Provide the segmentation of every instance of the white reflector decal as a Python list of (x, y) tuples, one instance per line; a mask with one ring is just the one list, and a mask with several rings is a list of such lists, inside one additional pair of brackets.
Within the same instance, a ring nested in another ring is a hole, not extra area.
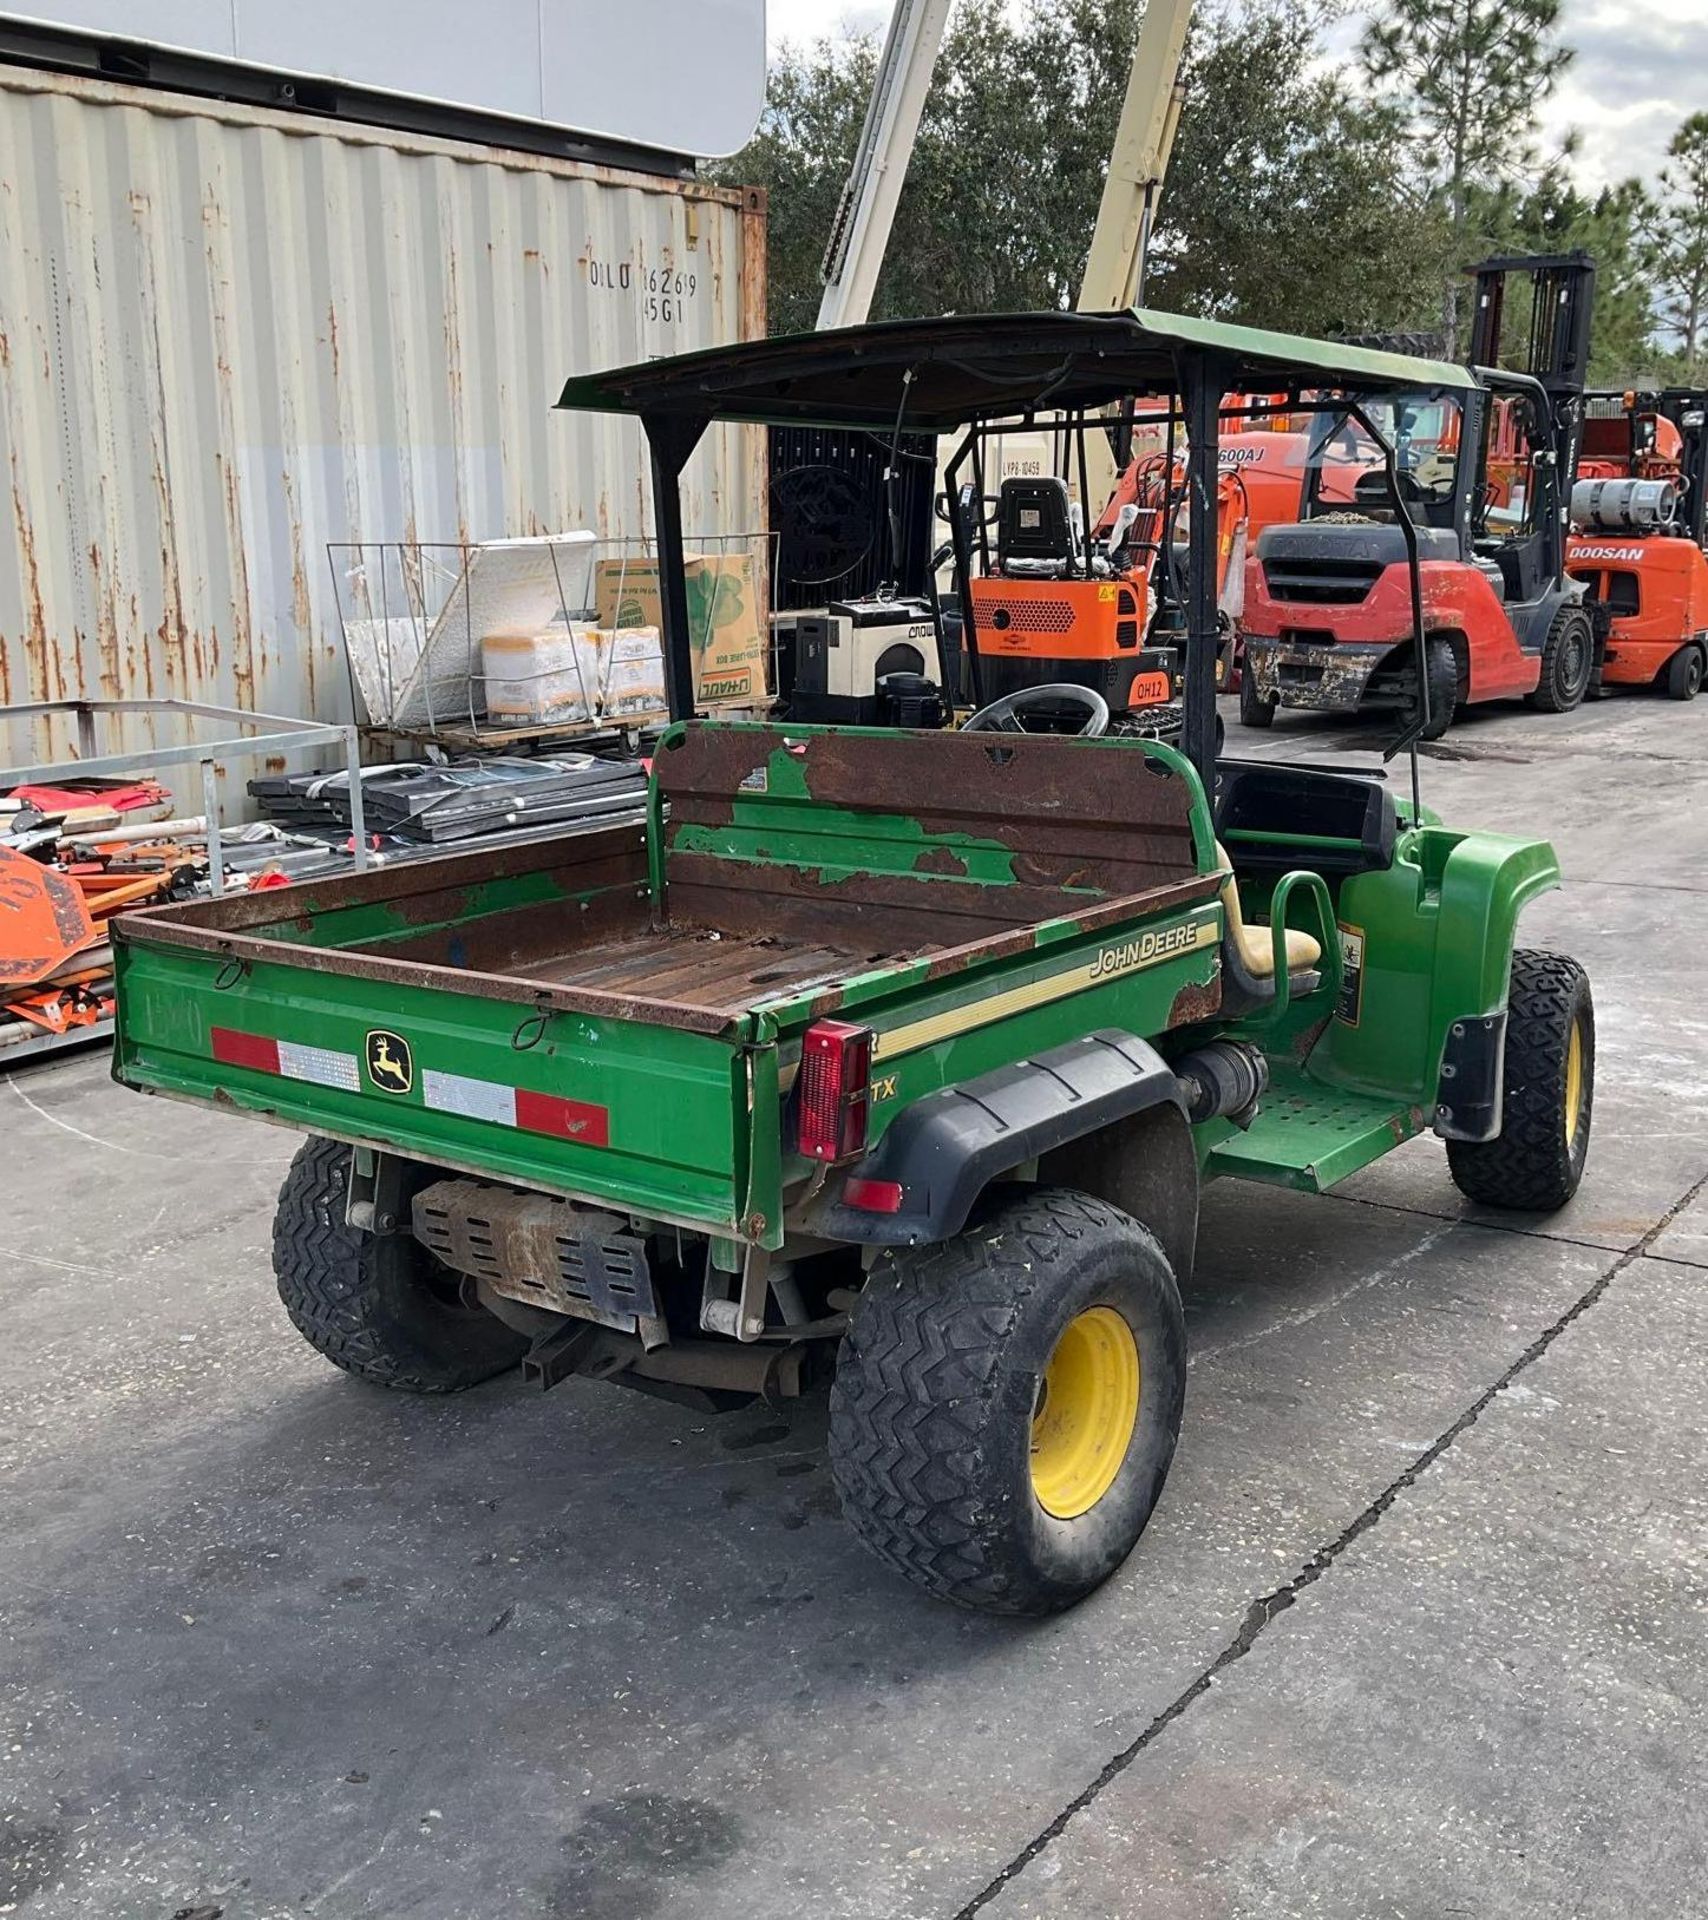
[(517, 1124), (515, 1087), (431, 1069), (426, 1069), (422, 1076), (423, 1103), (430, 1108), (513, 1127)]
[(360, 1091), (358, 1060), (355, 1055), (288, 1041), (278, 1041), (279, 1071), (283, 1076), (336, 1088), (354, 1093)]

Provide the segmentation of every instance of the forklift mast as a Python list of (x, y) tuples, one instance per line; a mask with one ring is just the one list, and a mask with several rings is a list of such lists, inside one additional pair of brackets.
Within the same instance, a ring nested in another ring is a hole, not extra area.
[[(1539, 423), (1552, 459), (1535, 461), (1531, 478), (1542, 503), (1537, 521), (1540, 572), (1563, 585), (1570, 496), (1581, 452), (1595, 269), (1593, 259), (1581, 249), (1564, 254), (1503, 256), (1486, 260), (1473, 269), (1476, 285), (1468, 363), (1488, 374), (1490, 387), (1498, 387), (1501, 374), (1519, 376), (1540, 390), (1547, 418)], [(1527, 330), (1521, 339), (1508, 343), (1506, 304), (1509, 279), (1516, 274), (1526, 276), (1532, 285)], [(1474, 454), (1474, 491), (1483, 493), (1496, 414), (1492, 395), (1483, 401)]]
[[(1587, 376), (1596, 267), (1592, 258), (1580, 249), (1565, 254), (1505, 256), (1488, 259), (1473, 269), (1476, 285), (1468, 360), (1472, 366), (1513, 371), (1530, 376), (1544, 389), (1550, 403), (1555, 454), (1562, 486), (1568, 488), (1577, 463), (1582, 423), (1582, 397)], [(1506, 298), (1509, 279), (1519, 273), (1532, 281), (1527, 334), (1509, 346), (1506, 336)]]

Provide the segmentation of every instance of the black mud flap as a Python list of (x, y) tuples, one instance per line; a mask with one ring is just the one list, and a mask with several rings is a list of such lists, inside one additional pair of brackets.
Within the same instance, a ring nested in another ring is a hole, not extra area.
[[(1184, 1096), (1173, 1070), (1147, 1042), (1117, 1030), (1104, 1030), (924, 1098), (907, 1107), (868, 1157), (830, 1176), (822, 1195), (801, 1210), (799, 1225), (808, 1233), (847, 1242), (881, 1245), (920, 1245), (946, 1240), (961, 1231), (978, 1196), (991, 1181), (1058, 1147), (1150, 1107), (1169, 1102), (1184, 1111)], [(850, 1186), (884, 1204), (855, 1206), (844, 1199)]]
[(1442, 1138), (1469, 1141), (1488, 1141), (1500, 1132), (1503, 1096), (1503, 1068), (1507, 1013), (1504, 1008), (1497, 1013), (1457, 1020), (1450, 1027), (1444, 1048), (1432, 1129)]

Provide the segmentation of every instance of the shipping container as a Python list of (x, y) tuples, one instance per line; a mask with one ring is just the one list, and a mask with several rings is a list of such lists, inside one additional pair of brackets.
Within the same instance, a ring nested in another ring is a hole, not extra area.
[[(0, 701), (178, 696), (323, 720), (351, 715), (328, 543), (462, 541), (588, 528), (604, 539), (635, 539), (650, 530), (649, 472), (637, 423), (551, 409), (567, 374), (762, 335), (765, 309), (763, 194), (0, 64), (0, 428), (12, 522), (0, 545)], [(765, 443), (760, 429), (717, 428), (690, 465), (684, 512), (690, 533), (726, 537), (766, 527)], [(39, 721), (0, 737), (0, 765), (73, 752), (75, 739)], [(125, 745), (154, 743), (140, 723)]]

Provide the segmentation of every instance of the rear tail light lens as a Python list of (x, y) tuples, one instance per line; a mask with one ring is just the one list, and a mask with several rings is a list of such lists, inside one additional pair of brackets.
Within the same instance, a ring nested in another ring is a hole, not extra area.
[(804, 1036), (797, 1085), (798, 1117), (797, 1150), (804, 1156), (829, 1163), (854, 1157), (865, 1151), (868, 1126), (870, 1069), (874, 1036), (872, 1030), (826, 1019), (811, 1026)]

